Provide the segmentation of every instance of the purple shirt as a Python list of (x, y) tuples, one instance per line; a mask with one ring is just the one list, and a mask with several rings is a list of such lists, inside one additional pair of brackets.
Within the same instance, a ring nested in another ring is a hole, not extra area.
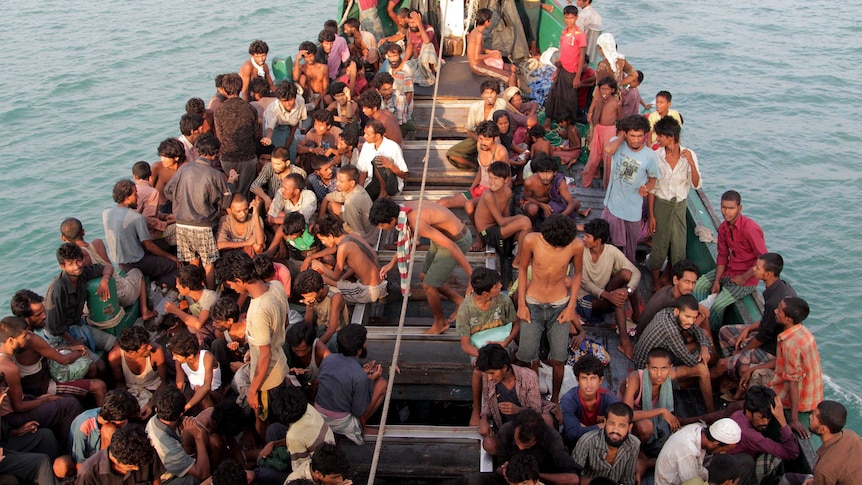
[[(734, 277), (745, 273), (754, 266), (759, 256), (768, 252), (766, 247), (763, 230), (756, 222), (740, 214), (732, 226), (725, 221), (720, 224), (718, 232), (718, 246), (717, 265), (726, 265), (726, 270), (723, 276)], [(752, 276), (743, 286), (756, 286), (758, 282), (756, 276)]]
[(329, 70), (329, 78), (332, 80), (337, 79), (341, 65), (344, 62), (349, 58), (349, 52), (347, 43), (345, 39), (339, 35), (336, 35), (335, 41), (334, 41), (330, 52), (328, 55), (327, 62)]
[(753, 457), (763, 453), (768, 453), (780, 459), (785, 460), (795, 459), (799, 453), (799, 448), (795, 437), (789, 425), (786, 425), (780, 429), (780, 437), (781, 441), (777, 442), (765, 436), (754, 428), (745, 414), (744, 410), (739, 410), (732, 414), (731, 419), (735, 421), (741, 428), (741, 441), (727, 454), (738, 454), (747, 453)]

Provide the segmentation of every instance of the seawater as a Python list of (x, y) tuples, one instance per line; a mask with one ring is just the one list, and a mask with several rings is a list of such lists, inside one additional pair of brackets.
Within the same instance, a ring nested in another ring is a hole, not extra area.
[[(811, 2), (790, 7), (777, 0), (731, 4), (664, 0), (596, 0), (595, 4), (628, 60), (646, 75), (640, 92), (648, 103), (660, 89), (673, 93), (673, 107), (684, 115), (683, 144), (698, 153), (706, 192), (716, 208), (721, 192), (732, 188), (742, 193), (744, 212), (762, 225), (769, 249), (783, 254), (786, 263), (783, 275), (811, 305), (812, 312), (805, 324), (815, 332), (823, 364), (827, 398), (838, 399), (850, 408), (849, 427), (862, 432), (862, 385), (857, 357), (862, 349), (862, 291), (857, 277), (862, 267), (859, 209), (862, 204), (862, 145), (858, 131), (862, 48), (855, 40), (862, 32), (856, 20), (862, 8), (852, 2)], [(210, 98), (215, 74), (237, 70), (247, 57), (247, 45), (258, 37), (269, 42), (271, 56), (295, 55), (299, 42), (315, 39), (324, 21), (336, 15), (337, 0), (240, 3), (236, 2), (47, 2), (0, 3), (1, 72), (0, 81), (0, 161), (0, 303), (6, 315), (13, 291), (28, 287), (42, 294), (58, 269), (53, 255), (59, 241), (59, 224), (65, 217), (81, 218), (89, 237), (102, 237), (101, 210), (112, 205), (111, 188), (117, 179), (130, 177), (135, 160), (157, 161), (156, 147), (163, 138), (179, 135), (178, 122), (188, 97)]]

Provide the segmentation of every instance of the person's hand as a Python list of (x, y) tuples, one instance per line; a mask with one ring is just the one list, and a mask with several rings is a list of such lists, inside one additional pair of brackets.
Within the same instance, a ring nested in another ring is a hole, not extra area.
[(19, 437), (23, 436), (27, 434), (32, 434), (37, 432), (39, 428), (39, 422), (35, 421), (30, 421), (19, 427), (10, 431), (10, 435), (15, 437)]
[(384, 168), (392, 170), (394, 167), (394, 163), (392, 159), (381, 155), (379, 155), (374, 158), (378, 168)]
[(676, 416), (672, 414), (669, 410), (665, 409), (663, 413), (663, 417), (668, 424), (672, 432), (677, 431), (680, 427), (679, 421)]
[(97, 293), (100, 298), (100, 300), (104, 302), (109, 300), (110, 294), (110, 290), (108, 280), (110, 279), (103, 277), (100, 281), (97, 289)]
[(195, 417), (185, 416), (182, 421), (184, 431), (187, 430), (197, 439), (203, 437), (205, 432)]
[(702, 347), (700, 353), (700, 355), (699, 362), (705, 365), (707, 365), (710, 359), (710, 351), (706, 348)]
[(239, 343), (235, 341), (227, 343), (227, 347), (229, 350), (236, 351), (239, 349)]
[(657, 222), (654, 216), (649, 216), (648, 221), (648, 232), (650, 235), (654, 235), (656, 230), (656, 224)]
[(745, 327), (740, 333), (736, 341), (734, 346), (733, 355), (739, 354), (745, 347), (745, 343), (750, 333), (749, 327)]
[(263, 252), (265, 248), (265, 245), (263, 244), (254, 243), (252, 246), (253, 249), (255, 253), (259, 254)]
[(814, 480), (813, 476), (811, 476), (805, 480), (802, 484), (803, 485), (813, 485), (814, 481)]
[(716, 278), (711, 288), (710, 292), (711, 294), (715, 294), (719, 293), (721, 289), (720, 282), (717, 277)]
[(734, 277), (730, 279), (730, 281), (738, 286), (745, 286), (746, 281), (747, 281), (744, 275), (738, 275)]
[(488, 437), (492, 435), (492, 431), (487, 419), (481, 419), (478, 429), (479, 434), (484, 437)]
[(612, 291), (605, 291), (603, 296), (615, 306), (619, 307), (625, 304), (628, 297), (628, 292), (623, 288), (619, 288)]
[(573, 78), (572, 85), (575, 90), (576, 89), (580, 87), (580, 79), (575, 78), (574, 80)]
[(387, 263), (386, 265), (382, 266), (379, 272), (379, 275), (381, 279), (385, 279), (389, 272), (392, 270), (393, 266), (391, 263)]
[(804, 439), (810, 439), (810, 432), (798, 419), (792, 420), (789, 423), (792, 430), (799, 436)]
[(269, 146), (273, 143), (272, 142), (271, 138), (267, 137), (264, 137), (260, 139), (260, 141), (261, 145), (265, 146)]
[(409, 13), (408, 18), (416, 22), (421, 22), (421, 16), (418, 12), (414, 10)]
[(169, 224), (171, 224), (176, 222), (176, 217), (173, 215), (175, 214), (169, 214), (164, 217), (164, 221)]
[(249, 406), (254, 410), (256, 417), (260, 406), (259, 397), (256, 389), (252, 390), (251, 387), (248, 392), (247, 399)]
[(527, 324), (531, 322), (530, 310), (526, 304), (519, 306), (517, 313), (518, 318), (523, 322)]
[(372, 366), (367, 370), (368, 378), (371, 380), (376, 380), (382, 376), (382, 365), (372, 361)]
[(169, 254), (169, 258), (172, 262), (173, 261), (177, 268), (181, 268), (183, 266), (183, 262), (180, 261), (177, 257), (170, 255)]
[(747, 390), (749, 386), (749, 382), (751, 378), (754, 368), (750, 368), (744, 372), (741, 377), (739, 383), (741, 390)]
[(681, 153), (681, 158), (685, 158), (689, 163), (693, 163), (694, 158), (693, 157), (691, 151), (688, 149), (683, 149)]
[(645, 109), (649, 110), (653, 108), (653, 104), (652, 103), (645, 105)]
[(553, 212), (553, 208), (548, 204), (542, 204), (541, 207), (545, 218), (549, 217)]
[(311, 269), (318, 272), (319, 273), (323, 271), (325, 266), (324, 265), (319, 259), (316, 259), (311, 261)]
[(586, 338), (586, 333), (582, 328), (578, 333), (573, 335), (571, 339), (570, 347), (574, 349), (579, 349), (581, 345)]
[(502, 414), (509, 415), (514, 415), (520, 412), (522, 408), (510, 402), (500, 402), (499, 405), (499, 409)]
[(142, 408), (141, 408), (139, 416), (140, 420), (145, 420), (149, 418), (153, 413), (153, 405), (151, 400), (149, 403)]
[(234, 183), (238, 180), (239, 176), (239, 175), (235, 169), (230, 169), (227, 179), (227, 183), (229, 184), (233, 184)]
[(260, 451), (258, 455), (259, 457), (264, 458), (268, 457), (272, 452), (274, 448), (274, 441), (271, 441), (266, 444)]
[(292, 367), (290, 368), (289, 369), (289, 373), (295, 375), (303, 375), (309, 371), (309, 369), (305, 368), (300, 368)]
[(165, 305), (165, 311), (168, 313), (173, 313), (179, 311), (177, 305), (171, 302), (166, 302)]
[(649, 191), (646, 185), (642, 185), (638, 188), (638, 192), (641, 197), (646, 197), (649, 193)]
[(386, 43), (387, 42), (387, 38), (383, 38), (379, 40), (377, 44), (378, 46), (379, 47)]

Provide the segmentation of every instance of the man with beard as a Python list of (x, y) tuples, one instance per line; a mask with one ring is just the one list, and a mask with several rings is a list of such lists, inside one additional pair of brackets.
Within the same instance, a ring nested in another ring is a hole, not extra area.
[(174, 287), (178, 262), (177, 257), (163, 250), (152, 241), (144, 216), (136, 211), (138, 199), (136, 184), (128, 179), (118, 181), (113, 188), (113, 200), (117, 203), (116, 207), (107, 209), (101, 214), (110, 260), (118, 265), (121, 270), (128, 271), (137, 268), (140, 272), (163, 286)]
[(484, 80), (480, 86), (481, 100), (474, 103), (470, 106), (465, 126), (468, 138), (450, 147), (446, 155), (450, 164), (459, 169), (466, 170), (473, 170), (478, 168), (477, 158), (478, 154), (477, 144), (479, 136), (477, 128), (482, 121), (492, 120), (494, 112), (506, 109), (506, 100), (499, 97), (499, 82), (495, 80)]
[[(784, 407), (774, 391), (762, 386), (753, 386), (748, 389), (745, 397), (744, 408), (733, 413), (731, 417), (741, 428), (741, 442), (727, 454), (738, 455), (737, 459), (744, 459), (754, 466), (755, 477), (742, 477), (742, 483), (759, 483), (769, 473), (781, 464), (781, 460), (793, 460), (799, 455), (799, 447), (792, 430), (788, 424), (784, 414)], [(765, 434), (772, 418), (780, 425), (780, 443), (764, 435)]]
[(383, 401), (387, 383), (382, 376), (382, 365), (374, 361), (362, 363), (358, 360), (367, 357), (367, 331), (362, 325), (350, 324), (338, 331), (337, 340), (339, 353), (327, 356), (320, 365), (318, 377), (319, 385), (315, 403), (315, 407), (322, 415), (333, 432), (343, 435), (358, 445), (363, 445), (363, 432), (366, 422), (376, 411)]
[(239, 249), (252, 256), (259, 254), (265, 248), (264, 233), (260, 216), (262, 203), (257, 197), (250, 205), (243, 194), (234, 194), (230, 205), (227, 209), (227, 215), (222, 217), (217, 237), (217, 246), (219, 251), (234, 250)]
[(581, 437), (574, 450), (573, 455), (574, 460), (583, 466), (580, 484), (588, 485), (591, 478), (601, 476), (609, 478), (616, 483), (627, 485), (634, 485), (636, 481), (635, 471), (640, 447), (640, 440), (631, 433), (633, 421), (633, 410), (626, 403), (616, 402), (609, 407), (603, 429), (592, 430)]
[[(437, 202), (441, 205), (448, 208), (464, 208), (468, 215), (472, 216), (477, 206), (480, 197), (490, 186), (490, 179), (489, 167), (496, 162), (502, 162), (507, 165), (505, 178), (509, 176), (509, 161), (508, 150), (497, 141), (500, 134), (496, 123), (492, 121), (481, 121), (474, 130), (477, 135), (477, 153), (478, 171), (468, 191), (443, 198)], [(511, 187), (511, 181), (507, 185)]]
[(707, 364), (710, 357), (710, 343), (702, 329), (693, 325), (699, 314), (699, 306), (697, 301), (692, 295), (683, 295), (677, 299), (674, 308), (667, 308), (658, 312), (635, 346), (633, 361), (637, 368), (644, 368), (647, 362), (647, 354), (656, 347), (666, 348), (674, 357), (677, 377), (682, 379), (697, 377), (707, 413), (714, 412), (714, 405), (711, 381)]

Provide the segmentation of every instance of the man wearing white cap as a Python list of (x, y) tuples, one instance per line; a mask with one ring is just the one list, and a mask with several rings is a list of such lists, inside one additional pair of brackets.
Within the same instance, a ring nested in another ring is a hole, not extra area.
[[(655, 485), (678, 485), (687, 480), (698, 477), (708, 481), (708, 473), (704, 465), (704, 460), (707, 454), (713, 455), (725, 453), (734, 447), (741, 440), (741, 429), (736, 422), (728, 418), (721, 418), (708, 427), (702, 422), (690, 424), (682, 428), (670, 437), (661, 451), (655, 464)], [(749, 470), (740, 470), (741, 476), (745, 477), (749, 475)], [(738, 464), (739, 468), (743, 466), (742, 462)]]

